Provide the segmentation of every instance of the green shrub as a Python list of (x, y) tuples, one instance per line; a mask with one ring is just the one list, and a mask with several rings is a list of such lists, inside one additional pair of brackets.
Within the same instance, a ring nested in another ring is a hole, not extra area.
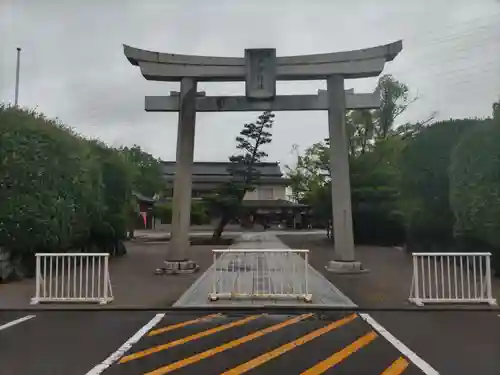
[(70, 247), (72, 243), (88, 236), (91, 217), (97, 207), (96, 191), (92, 188), (97, 174), (88, 145), (80, 138), (55, 123), (35, 113), (12, 108), (0, 107), (0, 158), (2, 165), (0, 172), (0, 244), (13, 251), (31, 253), (38, 250), (58, 251)]
[(397, 158), (403, 145), (400, 137), (392, 137), (378, 141), (372, 151), (360, 155), (355, 158), (351, 158), (350, 166), (351, 174), (351, 188), (354, 236), (356, 244), (390, 245), (403, 244), (405, 237), (405, 231), (402, 219), (398, 209), (399, 192), (398, 188), (399, 174), (396, 163)]
[(76, 243), (84, 243), (89, 236), (92, 217), (98, 209), (98, 196), (93, 186), (98, 175), (98, 171), (87, 143), (68, 129), (31, 111), (1, 106), (0, 111), (0, 158), (2, 165), (0, 171), (0, 246), (8, 251), (13, 259), (19, 260), (31, 270), (35, 252), (57, 252), (69, 250)]
[(196, 202), (196, 201), (192, 203), (191, 210), (191, 224), (196, 225), (201, 225), (210, 223), (210, 218), (207, 212), (206, 205), (202, 202)]
[(453, 243), (453, 230), (454, 220), (449, 201), (449, 183), (448, 172), (451, 152), (464, 132), (475, 127), (480, 120), (467, 119), (465, 120), (452, 120), (439, 122), (421, 130), (408, 144), (402, 153), (399, 166), (401, 175), (400, 186), (401, 197), (400, 202), (400, 207), (404, 217), (407, 234), (407, 245), (411, 248), (424, 248), (427, 252), (434, 249), (443, 251)]
[(99, 213), (93, 217), (90, 242), (104, 251), (115, 253), (119, 246), (118, 242), (127, 238), (127, 228), (129, 223), (130, 205), (133, 199), (132, 192), (133, 170), (122, 155), (115, 150), (95, 141), (90, 141), (90, 146), (93, 154), (100, 167), (100, 181), (99, 188), (100, 200)]
[[(191, 225), (199, 225), (206, 224), (210, 223), (210, 217), (207, 212), (205, 204), (202, 202), (192, 202), (191, 211)], [(165, 203), (160, 203), (156, 204), (153, 208), (153, 212), (154, 216), (158, 218), (165, 224), (170, 224), (172, 217), (172, 202), (167, 202)]]
[(158, 203), (154, 205), (153, 210), (153, 214), (155, 217), (160, 219), (163, 224), (169, 224), (171, 223), (172, 215), (172, 206), (170, 202), (166, 202), (168, 203)]
[(19, 261), (32, 272), (35, 252), (87, 251), (96, 246), (101, 251), (116, 252), (124, 247), (119, 243), (125, 236), (131, 197), (131, 181), (128, 165), (118, 152), (94, 141), (88, 141), (66, 127), (35, 112), (12, 107), (0, 106), (0, 247), (9, 254), (12, 261)]
[(500, 274), (500, 127), (491, 121), (483, 121), (477, 128), (463, 135), (452, 153), (452, 161), (449, 169), (450, 183), (450, 204), (455, 218), (454, 233), (462, 250), (477, 252), (490, 250), (493, 254), (493, 262), (498, 274)]

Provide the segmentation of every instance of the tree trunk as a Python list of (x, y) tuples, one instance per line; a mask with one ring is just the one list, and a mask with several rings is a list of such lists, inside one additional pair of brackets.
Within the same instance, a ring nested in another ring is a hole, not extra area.
[(220, 240), (221, 237), (225, 227), (229, 222), (230, 221), (227, 216), (223, 215), (220, 220), (217, 226), (214, 230), (213, 234), (212, 239), (214, 242)]

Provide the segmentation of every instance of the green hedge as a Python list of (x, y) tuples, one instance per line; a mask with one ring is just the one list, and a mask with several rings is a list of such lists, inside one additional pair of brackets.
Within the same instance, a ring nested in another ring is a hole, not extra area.
[(421, 248), (431, 252), (434, 248), (442, 251), (453, 244), (453, 231), (454, 219), (449, 202), (449, 185), (448, 172), (451, 152), (464, 132), (473, 128), (478, 124), (478, 120), (468, 119), (464, 120), (451, 120), (436, 123), (422, 130), (411, 140), (403, 151), (399, 163), (401, 176), (400, 183), (400, 207), (404, 217), (407, 234), (407, 244), (410, 249), (417, 250)]
[(474, 252), (489, 251), (493, 252), (493, 260), (496, 271), (500, 276), (500, 126), (490, 121), (483, 121), (478, 127), (462, 136), (458, 144), (453, 151), (449, 170), (450, 182), (450, 203), (455, 217), (454, 232), (461, 250)]
[(163, 224), (169, 224), (171, 223), (172, 213), (172, 207), (171, 203), (156, 203), (153, 208), (153, 214), (155, 217), (160, 219)]
[(401, 138), (394, 137), (389, 139), (378, 140), (372, 151), (351, 159), (350, 164), (354, 238), (357, 244), (390, 245), (398, 245), (404, 243), (405, 237), (405, 231), (402, 219), (398, 207), (399, 190), (398, 189), (399, 171), (395, 162), (400, 153), (400, 149), (403, 145)]
[(79, 136), (69, 129), (35, 112), (12, 107), (0, 106), (0, 225), (0, 247), (9, 253), (11, 260), (19, 260), (31, 273), (35, 252), (60, 252), (79, 250), (86, 251), (95, 245), (102, 251), (123, 252), (123, 247), (119, 241), (124, 238), (127, 218), (126, 213), (130, 203), (130, 181), (125, 161), (114, 150), (96, 142), (91, 142)]
[[(210, 217), (207, 212), (206, 205), (202, 202), (193, 202), (191, 208), (191, 224), (196, 225), (210, 224)], [(159, 203), (154, 206), (153, 211), (154, 216), (158, 218), (165, 224), (170, 224), (172, 217), (172, 205), (169, 201), (165, 203)]]
[(0, 158), (2, 165), (0, 172), (0, 244), (16, 252), (33, 252), (39, 250), (66, 249), (76, 240), (88, 237), (91, 217), (97, 211), (98, 195), (92, 186), (98, 183), (99, 176), (89, 147), (83, 140), (73, 135), (69, 131), (42, 117), (33, 113), (2, 107), (0, 111)]
[(123, 156), (114, 149), (106, 147), (105, 145), (95, 141), (90, 142), (91, 149), (96, 161), (100, 168), (100, 189), (96, 189), (100, 196), (99, 212), (92, 221), (90, 242), (103, 250), (113, 253), (117, 251), (118, 241), (124, 240), (127, 236), (127, 229), (131, 213), (131, 206), (134, 199), (132, 195), (133, 167), (127, 163)]

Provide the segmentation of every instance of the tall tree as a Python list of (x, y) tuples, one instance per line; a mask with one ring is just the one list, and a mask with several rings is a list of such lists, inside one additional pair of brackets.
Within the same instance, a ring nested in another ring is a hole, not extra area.
[(499, 101), (493, 103), (492, 107), (493, 111), (493, 115), (492, 116), (495, 122), (500, 123), (500, 100), (497, 100)]
[(347, 112), (346, 117), (346, 125), (349, 137), (348, 141), (349, 147), (349, 154), (352, 156), (356, 156), (365, 153), (372, 146), (377, 124), (375, 121), (375, 111), (371, 110), (352, 110)]
[(397, 80), (391, 75), (385, 75), (379, 78), (377, 88), (381, 97), (381, 104), (380, 108), (373, 110), (352, 110), (347, 112), (346, 117), (346, 126), (349, 139), (349, 153), (351, 157), (356, 157), (370, 151), (378, 140), (387, 138), (392, 135), (410, 135), (410, 130), (417, 131), (423, 126), (428, 123), (434, 118), (434, 114), (424, 121), (416, 124), (407, 124), (397, 127), (396, 120), (400, 115), (404, 113), (411, 104), (419, 98), (410, 98), (409, 89), (407, 85)]
[(143, 150), (138, 145), (134, 145), (131, 147), (123, 147), (119, 149), (122, 154), (134, 170), (133, 177), (133, 187), (135, 191), (147, 197), (152, 197), (164, 188), (164, 183), (161, 166), (161, 161)]
[(287, 166), (287, 174), (290, 179), (293, 198), (299, 202), (303, 202), (309, 192), (315, 187), (320, 187), (325, 185), (330, 174), (329, 161), (329, 151), (326, 139), (324, 142), (319, 142), (314, 144), (305, 150), (304, 155), (298, 155), (296, 164), (294, 168)]
[(378, 90), (380, 91), (381, 99), (381, 107), (375, 112), (377, 127), (376, 125), (377, 135), (382, 138), (386, 138), (390, 130), (394, 127), (396, 118), (406, 111), (409, 106), (419, 98), (415, 97), (410, 99), (409, 93), (409, 89), (407, 85), (397, 80), (391, 75), (385, 75), (380, 77), (378, 84)]
[(274, 122), (275, 115), (269, 111), (265, 111), (258, 117), (256, 122), (246, 123), (240, 133), (236, 138), (238, 153), (229, 158), (231, 164), (228, 171), (231, 176), (231, 180), (219, 187), (215, 193), (205, 199), (207, 206), (213, 215), (219, 218), (218, 224), (214, 230), (213, 239), (218, 240), (221, 236), (226, 225), (241, 212), (242, 201), (247, 191), (252, 191), (260, 176), (259, 171), (255, 168), (258, 163), (268, 156), (266, 152), (262, 151), (262, 147), (271, 142), (272, 138), (271, 130)]

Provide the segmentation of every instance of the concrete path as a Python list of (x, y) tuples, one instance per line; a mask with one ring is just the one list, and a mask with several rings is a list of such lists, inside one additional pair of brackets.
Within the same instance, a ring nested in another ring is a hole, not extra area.
[[(303, 300), (295, 298), (265, 299), (241, 299), (235, 300), (223, 299), (213, 302), (209, 301), (208, 296), (213, 290), (214, 280), (216, 280), (218, 291), (226, 292), (237, 291), (244, 293), (261, 294), (272, 293), (289, 294), (293, 292), (305, 293), (305, 281), (306, 266), (303, 258), (297, 254), (273, 254), (256, 252), (251, 254), (233, 253), (223, 253), (218, 259), (216, 268), (212, 265), (183, 295), (173, 306), (237, 305), (254, 304), (270, 304), (293, 305), (308, 303)], [(308, 279), (308, 291), (312, 296), (311, 304), (339, 306), (354, 306), (353, 302), (344, 295), (315, 269), (308, 265), (307, 269)], [(243, 233), (231, 248), (235, 250), (284, 249), (290, 249), (280, 241), (276, 235), (271, 232), (259, 232), (257, 233)]]
[[(310, 230), (269, 230), (263, 233), (274, 235), (296, 236), (299, 235), (326, 235), (325, 230), (312, 229)], [(171, 233), (169, 231), (159, 230), (137, 230), (133, 233), (136, 239), (141, 239), (143, 238), (152, 240), (157, 239), (164, 239), (165, 237), (169, 237)], [(225, 231), (223, 236), (233, 238), (248, 234), (255, 233), (261, 233), (259, 232), (246, 232), (239, 230), (233, 230), (229, 231)], [(201, 230), (194, 230), (190, 232), (190, 236), (195, 237), (199, 236), (202, 237), (211, 236), (214, 232), (210, 230), (205, 229)]]

